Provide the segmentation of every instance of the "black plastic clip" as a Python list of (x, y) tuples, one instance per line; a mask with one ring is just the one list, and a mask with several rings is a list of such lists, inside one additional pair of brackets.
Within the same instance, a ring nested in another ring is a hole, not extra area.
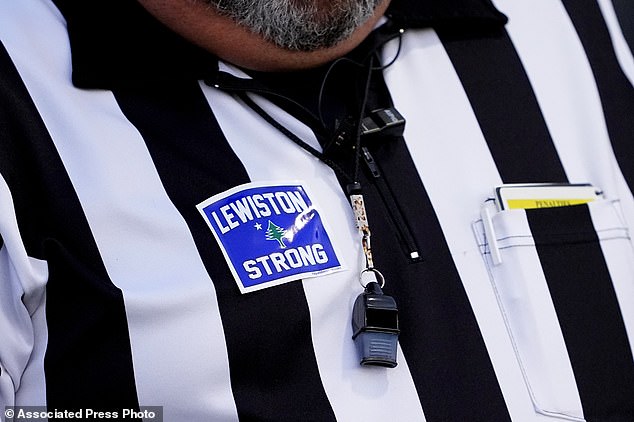
[(386, 136), (402, 136), (404, 131), (405, 123), (406, 122), (403, 116), (393, 107), (390, 108), (374, 110), (370, 114), (361, 121), (361, 136), (372, 136), (379, 135)]

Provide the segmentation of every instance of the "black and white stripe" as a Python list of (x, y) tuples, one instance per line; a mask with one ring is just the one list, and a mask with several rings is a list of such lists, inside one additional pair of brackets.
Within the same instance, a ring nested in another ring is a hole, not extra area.
[[(293, 283), (249, 295), (241, 295), (216, 243), (210, 241), (208, 228), (194, 206), (213, 195), (250, 181), (246, 171), (225, 140), (196, 81), (157, 91), (152, 87), (115, 91), (115, 96), (125, 115), (139, 130), (147, 145), (167, 193), (185, 219), (196, 242), (199, 252), (216, 290), (220, 315), (223, 323), (234, 397), (239, 419), (244, 420), (275, 420), (281, 418), (288, 420), (335, 420), (322, 386), (312, 346), (309, 310), (301, 284)], [(157, 108), (155, 104), (163, 104), (166, 108)]]
[[(357, 279), (361, 255), (346, 198), (333, 171), (286, 139), (231, 95), (181, 74), (169, 82), (117, 86), (113, 91), (76, 89), (70, 82), (70, 58), (63, 18), (48, 0), (25, 0), (19, 3), (0, 2), (0, 35), (9, 53), (0, 53), (1, 95), (12, 103), (0, 105), (2, 198), (12, 197), (13, 208), (1, 207), (0, 292), (32, 285), (31, 318), (22, 319), (16, 339), (35, 335), (35, 343), (25, 349), (12, 342), (0, 344), (0, 404), (94, 407), (165, 406), (165, 420), (557, 420), (626, 420), (633, 415), (634, 364), (632, 360), (634, 317), (633, 253), (628, 230), (634, 223), (629, 140), (632, 122), (626, 116), (634, 97), (612, 51), (607, 30), (588, 41), (601, 16), (594, 2), (556, 4), (547, 0), (495, 2), (511, 18), (507, 28), (460, 31), (443, 23), (440, 29), (407, 29), (398, 61), (384, 72), (393, 103), (408, 119), (404, 137), (371, 149), (421, 251), (422, 262), (411, 262), (404, 256), (379, 193), (364, 176), (377, 264), (387, 278), (386, 290), (399, 302), (402, 329), (398, 367), (392, 370), (360, 368), (351, 339), (350, 305), (361, 289)], [(195, 204), (242, 183), (295, 180), (307, 184), (347, 270), (242, 295)], [(500, 182), (591, 182), (605, 190), (606, 202), (567, 209), (520, 211), (495, 216), (495, 226), (504, 243), (503, 264), (494, 267), (478, 243), (480, 207)], [(311, 129), (271, 102), (254, 95), (255, 100), (285, 126), (319, 149)], [(7, 373), (25, 369), (20, 388), (7, 381)], [(395, 39), (384, 48), (384, 57), (393, 57), (399, 43)], [(22, 32), (36, 21), (41, 31), (26, 38)], [(5, 270), (9, 265), (24, 269), (20, 278)], [(239, 70), (221, 64), (223, 71), (239, 74)], [(9, 315), (2, 306), (0, 328)], [(525, 30), (542, 16), (536, 31)]]
[[(612, 282), (587, 207), (527, 211), (527, 217), (565, 340), (579, 390), (586, 420), (605, 420), (618, 409), (631, 408), (634, 384), (634, 362)], [(461, 42), (460, 49), (455, 48), (450, 36), (442, 37), (464, 85), (503, 181), (508, 183), (529, 182), (568, 182), (527, 78), (509, 39), (505, 34), (500, 34), (484, 46)], [(471, 77), (474, 66), (483, 69), (476, 81)], [(496, 57), (496, 62), (489, 61), (486, 57)], [(622, 80), (616, 79), (615, 84), (622, 84)]]
[[(27, 253), (33, 259), (48, 261), (48, 280), (46, 284), (46, 331), (37, 334), (48, 338), (44, 367), (46, 374), (46, 384), (58, 386), (46, 390), (47, 402), (52, 406), (73, 408), (75, 403), (82, 402), (98, 408), (108, 408), (120, 403), (131, 408), (138, 408), (124, 306), (120, 290), (114, 287), (109, 279), (68, 176), (46, 130), (17, 73), (3, 49), (0, 53), (0, 66), (3, 70), (3, 86), (13, 88), (13, 95), (3, 97), (14, 101), (3, 104), (3, 147), (7, 149), (2, 156), (2, 173), (8, 176), (7, 183), (16, 205), (17, 224)], [(92, 344), (96, 353), (86, 357), (84, 344)], [(18, 126), (16, 116), (32, 116)], [(115, 356), (116, 366), (110, 365)]]

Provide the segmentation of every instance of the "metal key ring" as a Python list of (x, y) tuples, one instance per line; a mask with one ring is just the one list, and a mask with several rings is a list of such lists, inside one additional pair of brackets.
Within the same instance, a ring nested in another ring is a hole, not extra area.
[(368, 283), (364, 285), (363, 282), (363, 274), (369, 272), (371, 272), (375, 274), (377, 280), (380, 287), (383, 288), (385, 284), (385, 279), (381, 272), (374, 268), (365, 268), (360, 274), (360, 283), (364, 289), (365, 289)]

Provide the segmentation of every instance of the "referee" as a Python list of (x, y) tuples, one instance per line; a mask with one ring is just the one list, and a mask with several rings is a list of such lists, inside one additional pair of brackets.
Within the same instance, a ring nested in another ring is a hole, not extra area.
[(634, 117), (634, 62), (610, 0), (92, 0), (0, 0), (0, 405), (2, 422), (21, 411), (46, 411), (49, 419), (135, 419), (175, 421), (519, 421), (634, 421)]

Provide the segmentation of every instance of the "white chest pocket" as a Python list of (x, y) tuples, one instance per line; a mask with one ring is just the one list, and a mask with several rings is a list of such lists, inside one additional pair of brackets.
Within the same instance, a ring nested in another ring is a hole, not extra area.
[[(560, 319), (563, 315), (558, 315), (551, 290), (545, 276), (543, 263), (538, 250), (546, 242), (550, 261), (556, 263), (558, 254), (576, 244), (599, 243), (619, 302), (633, 291), (634, 281), (634, 254), (628, 230), (621, 216), (618, 201), (597, 201), (587, 205), (590, 209), (594, 230), (588, 231), (586, 227), (575, 227), (575, 221), (562, 221), (561, 225), (553, 224), (552, 231), (538, 236), (532, 233), (526, 210), (497, 211), (492, 203), (483, 205), (483, 218), (472, 225), (482, 254), (487, 266), (494, 291), (535, 409), (538, 413), (556, 418), (580, 421), (585, 420), (577, 383), (564, 337)], [(570, 211), (562, 209), (556, 212), (565, 217), (569, 211), (571, 217), (577, 214), (573, 207), (568, 207)], [(537, 215), (542, 210), (530, 210), (532, 216)]]

